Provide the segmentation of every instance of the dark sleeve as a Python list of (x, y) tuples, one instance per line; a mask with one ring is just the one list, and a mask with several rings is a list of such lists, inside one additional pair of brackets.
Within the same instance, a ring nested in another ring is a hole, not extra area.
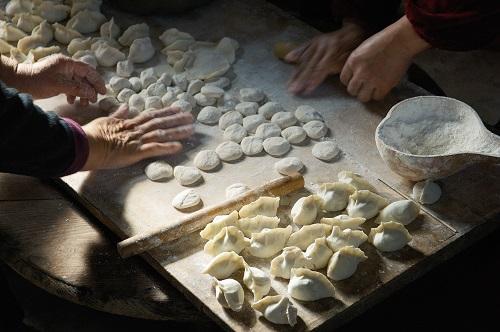
[(378, 32), (394, 22), (401, 17), (399, 10), (401, 4), (401, 0), (384, 0), (380, 1), (374, 0), (332, 0), (332, 11), (335, 17), (342, 18), (348, 18), (353, 19), (363, 26), (366, 29), (372, 32)]
[(14, 89), (6, 87), (3, 82), (0, 82), (0, 172), (20, 174), (42, 177), (56, 177), (72, 173), (81, 169), (86, 161), (88, 154), (88, 142), (84, 133), (80, 126), (71, 120), (64, 120), (52, 112), (45, 112), (35, 105), (29, 95), (18, 92)]
[(406, 4), (406, 15), (417, 33), (425, 40), (434, 47), (449, 50), (468, 50), (477, 49), (489, 46), (500, 34), (500, 0), (408, 0)]

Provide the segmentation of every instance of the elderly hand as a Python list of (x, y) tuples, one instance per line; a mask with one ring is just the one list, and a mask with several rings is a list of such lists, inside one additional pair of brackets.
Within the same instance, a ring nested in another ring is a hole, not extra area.
[(97, 101), (97, 94), (106, 94), (106, 89), (104, 81), (96, 70), (90, 66), (84, 63), (59, 54), (45, 58), (34, 64), (18, 64), (16, 68), (16, 84), (22, 91), (30, 94), (36, 99), (49, 98), (61, 94), (66, 94), (68, 102), (72, 104), (78, 96), (82, 105), (87, 105), (89, 101), (93, 103)]
[(82, 170), (106, 169), (124, 167), (148, 158), (179, 153), (182, 149), (182, 145), (179, 141), (190, 137), (195, 132), (192, 124), (193, 120), (191, 113), (183, 112), (176, 108), (169, 107), (159, 110), (144, 112), (132, 119), (127, 119), (128, 107), (123, 104), (111, 117), (103, 117), (94, 120), (83, 127), (89, 142), (89, 156)]

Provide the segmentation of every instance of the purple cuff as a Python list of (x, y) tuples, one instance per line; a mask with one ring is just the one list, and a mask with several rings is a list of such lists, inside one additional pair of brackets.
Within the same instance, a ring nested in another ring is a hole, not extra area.
[(81, 170), (85, 164), (87, 160), (89, 153), (89, 145), (87, 137), (85, 133), (80, 125), (74, 121), (68, 118), (62, 118), (65, 122), (70, 128), (73, 134), (74, 142), (74, 152), (75, 156), (73, 161), (63, 174), (63, 176), (75, 173)]

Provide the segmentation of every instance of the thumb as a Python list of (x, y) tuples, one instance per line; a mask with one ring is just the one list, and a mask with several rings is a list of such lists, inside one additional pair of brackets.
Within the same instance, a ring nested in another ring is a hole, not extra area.
[(116, 111), (115, 111), (109, 116), (111, 117), (119, 119), (127, 119), (128, 117), (129, 109), (127, 104), (121, 104)]

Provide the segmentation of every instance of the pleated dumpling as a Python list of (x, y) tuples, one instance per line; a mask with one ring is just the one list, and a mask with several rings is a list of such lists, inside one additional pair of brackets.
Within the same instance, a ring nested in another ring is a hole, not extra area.
[(101, 37), (106, 38), (117, 39), (119, 36), (121, 31), (119, 26), (115, 23), (114, 18), (113, 16), (109, 21), (101, 25), (100, 29), (100, 33)]
[(220, 281), (214, 280), (215, 284), (216, 296), (217, 301), (224, 307), (230, 309), (234, 311), (239, 311), (242, 309), (244, 298), (244, 292), (242, 287), (240, 283), (233, 279), (226, 279)]
[(274, 255), (283, 249), (289, 237), (292, 232), (292, 228), (293, 227), (289, 226), (285, 228), (265, 229), (259, 233), (253, 233), (252, 236), (250, 246), (248, 250), (250, 254), (256, 257), (262, 258), (266, 258), (270, 257)]
[(261, 197), (257, 199), (257, 200), (242, 207), (239, 212), (239, 216), (242, 218), (246, 218), (253, 217), (260, 215), (264, 216), (273, 217), (277, 215), (277, 210), (279, 206), (280, 197)]
[(233, 251), (238, 254), (246, 247), (248, 246), (250, 242), (239, 229), (233, 226), (226, 226), (210, 240), (206, 243), (204, 247), (204, 251), (209, 254), (214, 256), (219, 254), (223, 252)]
[(314, 223), (316, 220), (322, 201), (320, 197), (316, 195), (312, 195), (305, 197), (303, 197), (296, 201), (291, 210), (291, 214), (292, 220), (295, 224), (300, 225), (308, 225)]
[(13, 46), (6, 42), (2, 39), (0, 39), (0, 54), (10, 54), (10, 50), (14, 48)]
[(131, 62), (136, 63), (143, 63), (150, 60), (155, 54), (155, 49), (151, 41), (150, 37), (145, 37), (143, 38), (139, 38), (134, 40), (130, 46), (128, 58)]
[(271, 262), (270, 267), (270, 272), (273, 276), (282, 278), (286, 279), (290, 279), (291, 275), (291, 270), (294, 268), (311, 268), (312, 264), (301, 249), (297, 247), (285, 247), (282, 253), (274, 258)]
[(129, 26), (118, 39), (119, 43), (124, 46), (130, 46), (133, 42), (135, 40), (139, 38), (149, 37), (149, 26), (145, 23), (140, 23), (142, 24), (137, 24)]
[(70, 41), (70, 42), (67, 47), (67, 50), (70, 55), (74, 55), (76, 52), (81, 51), (87, 50), (91, 49), (92, 41), (91, 37), (87, 37), (89, 38), (76, 38)]
[(280, 295), (276, 295), (274, 296), (268, 296), (253, 304), (252, 308), (261, 313), (269, 321), (275, 324), (287, 324), (291, 326), (295, 325), (297, 321), (297, 309), (293, 305), (288, 298)]
[(258, 301), (268, 294), (270, 290), (271, 286), (271, 281), (268, 275), (263, 271), (257, 268), (246, 265), (244, 274), (243, 281), (247, 288), (253, 292), (254, 298), (254, 302)]
[(88, 33), (92, 33), (98, 31), (101, 25), (106, 21), (106, 17), (101, 13), (97, 11), (91, 11), (87, 9), (80, 11), (70, 19), (67, 22), (66, 26), (79, 32), (84, 34)]
[(17, 41), (21, 39), (22, 38), (27, 36), (25, 32), (15, 26), (11, 23), (4, 22), (0, 22), (0, 39), (2, 39), (6, 41)]
[(316, 270), (322, 269), (322, 268), (326, 267), (333, 253), (333, 252), (329, 247), (326, 241), (325, 237), (316, 239), (311, 245), (309, 245), (305, 253), (305, 255), (308, 259), (312, 265), (311, 269)]
[(355, 173), (351, 171), (342, 171), (338, 173), (338, 178), (340, 182), (349, 184), (356, 188), (356, 190), (368, 190), (372, 192), (377, 192), (376, 188), (373, 186), (364, 178), (359, 174)]
[(334, 281), (338, 281), (346, 279), (353, 275), (355, 272), (359, 263), (367, 259), (368, 258), (361, 249), (350, 246), (345, 246), (336, 251), (331, 258), (328, 264), (327, 271), (327, 276)]
[(33, 29), (32, 34), (33, 37), (36, 36), (40, 38), (45, 44), (45, 45), (52, 41), (54, 37), (54, 30), (52, 26), (46, 21), (42, 21), (38, 26)]
[(318, 194), (322, 199), (322, 203), (321, 206), (323, 210), (330, 211), (340, 211), (345, 209), (348, 203), (349, 197), (351, 195), (356, 191), (355, 187), (347, 183), (339, 182), (332, 183), (324, 183), (320, 186)]
[(225, 227), (230, 226), (237, 226), (238, 216), (238, 211), (234, 211), (228, 215), (224, 215), (216, 216), (211, 223), (207, 224), (204, 229), (200, 232), (200, 236), (204, 239), (209, 240), (211, 239)]
[(66, 45), (70, 43), (73, 39), (82, 37), (82, 35), (77, 31), (64, 26), (58, 23), (54, 23), (56, 24), (53, 24), (54, 32), (54, 38), (59, 42)]
[(59, 53), (60, 51), (60, 47), (58, 46), (50, 46), (48, 47), (37, 47), (29, 51), (28, 56), (33, 58), (33, 61), (38, 61), (38, 60), (53, 54)]
[(350, 196), (349, 201), (347, 208), (347, 212), (349, 216), (354, 217), (359, 217), (363, 218), (368, 219), (375, 217), (379, 212), (383, 208), (388, 204), (387, 200), (379, 195), (367, 190), (357, 190), (354, 194)]
[(216, 256), (212, 260), (203, 271), (202, 273), (210, 275), (220, 280), (227, 278), (237, 271), (244, 268), (246, 264), (245, 260), (239, 255), (232, 251), (230, 252), (223, 252)]
[(398, 222), (404, 225), (408, 225), (410, 223), (418, 217), (420, 211), (420, 207), (416, 203), (411, 200), (400, 200), (402, 201), (397, 201), (390, 204), (380, 211), (379, 216), (377, 219), (378, 222), (387, 222), (391, 221)]
[(71, 8), (66, 5), (52, 1), (43, 1), (35, 8), (35, 13), (42, 17), (46, 20), (51, 23), (58, 22), (66, 19), (70, 12)]
[(277, 228), (280, 221), (279, 217), (269, 217), (260, 215), (255, 217), (238, 219), (237, 224), (239, 228), (247, 237), (251, 237), (252, 233), (258, 233), (265, 229), (272, 229)]
[(14, 16), (15, 14), (24, 13), (31, 13), (33, 9), (34, 4), (32, 0), (10, 0), (5, 6), (5, 10), (6, 14), (10, 16)]
[(386, 252), (396, 251), (401, 249), (408, 243), (413, 239), (407, 229), (402, 224), (395, 222), (385, 222), (381, 223), (378, 227), (371, 229), (369, 237), (369, 242), (373, 244), (378, 250)]
[(315, 301), (323, 298), (334, 297), (335, 295), (335, 289), (331, 282), (321, 273), (304, 268), (298, 268), (296, 269), (292, 269), (292, 275), (288, 287), (288, 294), (295, 299), (303, 301)]
[(126, 58), (125, 54), (116, 48), (105, 42), (99, 42), (94, 44), (90, 47), (94, 53), (99, 65), (105, 67), (110, 67), (115, 66), (117, 62), (125, 60)]
[(326, 238), (328, 245), (334, 252), (345, 246), (349, 246), (358, 247), (368, 239), (368, 237), (363, 231), (359, 230), (344, 229), (344, 231), (337, 226), (333, 226), (331, 234)]
[(17, 14), (12, 18), (12, 22), (20, 29), (27, 33), (31, 33), (35, 27), (39, 25), (44, 19), (42, 17), (28, 13), (19, 13), (21, 14)]
[(354, 229), (358, 229), (366, 220), (365, 218), (357, 217), (352, 217), (348, 215), (338, 215), (338, 216), (331, 218), (322, 218), (319, 223), (326, 224), (333, 226), (337, 226), (341, 228), (342, 229), (348, 229), (346, 228)]
[(306, 250), (308, 246), (314, 242), (316, 238), (324, 237), (330, 234), (333, 226), (326, 224), (313, 224), (311, 225), (306, 225), (296, 232), (292, 233), (287, 243), (287, 246), (294, 246), (298, 247), (302, 250)]

